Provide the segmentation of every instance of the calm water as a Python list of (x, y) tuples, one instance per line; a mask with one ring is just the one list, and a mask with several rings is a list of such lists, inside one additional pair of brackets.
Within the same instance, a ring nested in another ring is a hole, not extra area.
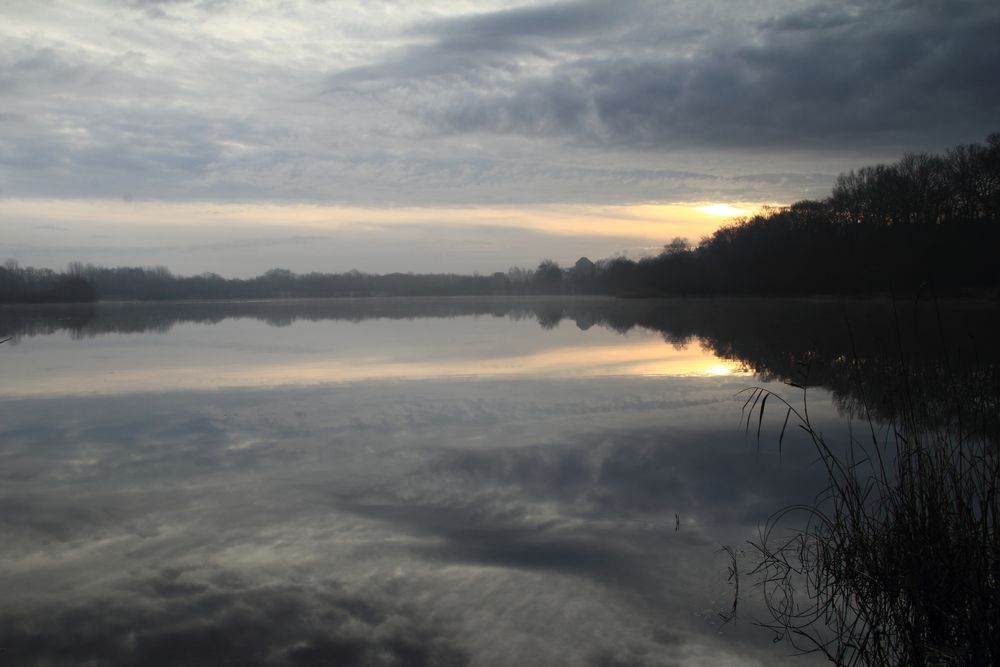
[[(751, 594), (734, 623), (722, 623), (733, 597), (721, 544), (741, 545), (780, 506), (809, 501), (822, 485), (808, 446), (794, 435), (775, 445), (783, 413), (766, 414), (761, 444), (745, 433), (737, 391), (759, 383), (795, 396), (782, 381), (794, 378), (805, 358), (815, 367), (809, 399), (816, 422), (836, 437), (856, 396), (841, 363), (856, 328), (885, 320), (885, 306), (805, 303), (573, 300), (373, 300), (0, 309), (0, 368), (0, 658), (5, 665), (466, 665), (732, 665), (811, 664), (752, 624), (759, 611)], [(947, 315), (968, 342), (969, 331), (996, 311), (968, 307)], [(860, 356), (873, 361), (880, 332), (863, 334)]]

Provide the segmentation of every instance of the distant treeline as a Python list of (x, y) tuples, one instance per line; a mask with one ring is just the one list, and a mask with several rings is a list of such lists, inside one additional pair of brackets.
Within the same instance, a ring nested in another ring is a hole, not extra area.
[[(255, 299), (396, 296), (483, 296), (490, 295), (557, 294), (573, 290), (573, 272), (565, 272), (552, 261), (546, 260), (535, 270), (515, 268), (490, 275), (422, 274), (402, 273), (372, 274), (355, 271), (334, 274), (322, 273), (297, 274), (285, 269), (272, 269), (257, 277), (246, 279), (228, 278), (212, 273), (179, 277), (164, 267), (105, 267), (72, 263), (65, 273), (20, 266), (12, 260), (0, 268), (0, 303), (40, 303), (135, 300)], [(581, 282), (580, 287), (593, 288), (592, 282)], [(592, 268), (586, 275), (592, 276), (596, 270)]]
[(98, 300), (98, 293), (94, 282), (80, 274), (71, 270), (64, 273), (58, 273), (51, 270), (29, 267), (20, 267), (16, 261), (8, 260), (0, 269), (0, 303), (47, 303), (70, 302), (90, 302)]
[(599, 285), (594, 279), (600, 270), (588, 260), (582, 259), (575, 270), (565, 271), (551, 260), (543, 260), (537, 269), (514, 268), (490, 275), (420, 274), (407, 273), (371, 274), (354, 270), (344, 273), (315, 273), (297, 274), (285, 269), (272, 269), (259, 276), (247, 279), (228, 278), (212, 273), (179, 277), (164, 267), (103, 267), (73, 262), (64, 274), (45, 269), (25, 268), (10, 260), (0, 269), (0, 303), (82, 302), (99, 300), (173, 300), (306, 298), (401, 296), (465, 296), (555, 294), (571, 292), (596, 293)]
[(544, 260), (534, 269), (515, 268), (490, 275), (326, 273), (296, 274), (280, 268), (250, 279), (225, 278), (214, 273), (178, 277), (165, 268), (101, 267), (72, 263), (65, 273), (22, 267), (10, 260), (0, 270), (0, 302), (15, 303), (117, 300), (215, 299), (532, 294), (702, 295), (780, 295), (847, 294), (917, 290), (926, 285), (943, 294), (998, 289), (1000, 281), (1000, 134), (991, 134), (986, 143), (958, 146), (941, 155), (909, 154), (894, 164), (866, 167), (839, 176), (829, 198), (800, 201), (787, 207), (771, 208), (718, 229), (694, 247), (684, 238), (673, 239), (658, 256), (637, 260), (614, 258), (593, 262), (583, 257), (567, 270), (551, 260)]

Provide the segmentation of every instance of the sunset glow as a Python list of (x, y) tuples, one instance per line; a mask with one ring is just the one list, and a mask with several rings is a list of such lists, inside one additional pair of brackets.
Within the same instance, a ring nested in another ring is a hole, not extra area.
[[(370, 207), (309, 204), (132, 201), (116, 200), (9, 199), (4, 202), (4, 215), (20, 223), (9, 228), (5, 241), (22, 249), (18, 258), (23, 263), (63, 267), (69, 260), (105, 264), (162, 264), (182, 273), (218, 272), (227, 275), (253, 275), (278, 265), (301, 271), (436, 271), (446, 263), (464, 272), (506, 270), (511, 264), (532, 266), (546, 256), (568, 264), (584, 254), (595, 260), (618, 253), (636, 257), (659, 252), (664, 243), (679, 236), (695, 242), (746, 209), (726, 205), (676, 204), (588, 205), (576, 204), (506, 207)], [(346, 243), (393, 250), (387, 259), (376, 254), (354, 253), (339, 257)], [(182, 253), (170, 238), (184, 238), (191, 251)], [(464, 249), (460, 255), (444, 254), (451, 246)], [(431, 252), (413, 252), (424, 243)], [(406, 241), (409, 253), (395, 248)], [(62, 248), (57, 251), (49, 247), (57, 240)]]
[(748, 375), (749, 371), (735, 363), (724, 361), (697, 345), (677, 349), (654, 337), (646, 341), (552, 348), (515, 356), (454, 358), (431, 361), (423, 360), (426, 350), (398, 350), (395, 357), (361, 354), (349, 349), (334, 357), (328, 352), (305, 359), (294, 358), (248, 365), (244, 356), (238, 361), (201, 362), (196, 366), (157, 366), (124, 356), (118, 359), (95, 360), (94, 365), (75, 373), (34, 375), (0, 390), (0, 398), (56, 395), (108, 394), (269, 386), (302, 386), (367, 381), (417, 380), (435, 378), (483, 378), (547, 377), (551, 378), (671, 376), (682, 377)]
[(697, 206), (696, 210), (706, 213), (713, 216), (728, 218), (743, 216), (751, 214), (756, 209), (747, 207), (740, 207), (725, 203), (712, 204)]

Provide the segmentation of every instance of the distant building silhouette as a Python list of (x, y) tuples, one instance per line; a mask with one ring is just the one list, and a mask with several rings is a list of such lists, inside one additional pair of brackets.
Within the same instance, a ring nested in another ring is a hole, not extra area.
[(591, 278), (596, 272), (596, 265), (586, 257), (580, 257), (575, 264), (573, 270), (575, 277), (582, 278)]

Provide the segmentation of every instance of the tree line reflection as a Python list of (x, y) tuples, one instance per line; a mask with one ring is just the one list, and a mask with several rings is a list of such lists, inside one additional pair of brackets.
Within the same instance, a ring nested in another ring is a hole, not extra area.
[(678, 347), (698, 343), (723, 359), (751, 367), (761, 378), (830, 389), (840, 408), (851, 414), (862, 414), (865, 400), (877, 412), (891, 413), (889, 404), (904, 388), (926, 408), (926, 419), (952, 412), (957, 403), (975, 410), (986, 386), (997, 381), (997, 351), (994, 342), (1000, 311), (995, 305), (978, 302), (917, 302), (786, 300), (762, 299), (704, 300), (525, 297), (497, 298), (351, 299), (135, 304), (92, 304), (6, 308), (0, 323), (0, 338), (12, 337), (15, 345), (20, 338), (67, 332), (76, 339), (116, 333), (164, 333), (181, 323), (214, 324), (233, 318), (249, 318), (280, 328), (301, 321), (316, 322), (330, 320), (357, 322), (375, 319), (489, 317), (536, 321), (545, 330), (568, 323), (585, 330), (597, 325), (623, 334), (637, 328), (659, 332), (667, 343)]

